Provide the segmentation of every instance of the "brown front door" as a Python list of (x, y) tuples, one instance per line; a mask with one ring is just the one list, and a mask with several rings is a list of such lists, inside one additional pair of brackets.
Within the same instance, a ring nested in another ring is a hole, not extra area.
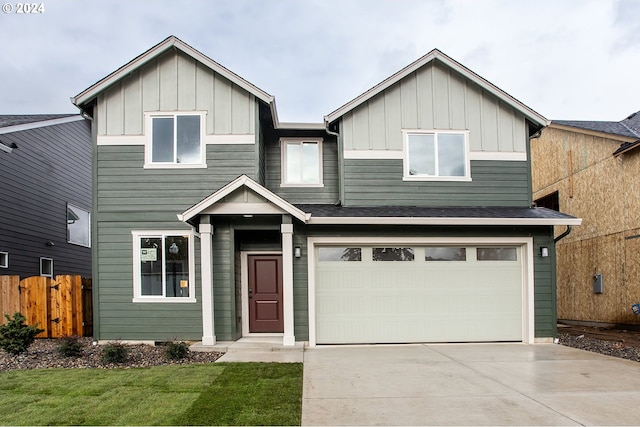
[(249, 275), (248, 286), (249, 310), (249, 333), (282, 333), (284, 329), (282, 301), (283, 302), (282, 290), (283, 286), (282, 271), (282, 255), (248, 255), (248, 271)]

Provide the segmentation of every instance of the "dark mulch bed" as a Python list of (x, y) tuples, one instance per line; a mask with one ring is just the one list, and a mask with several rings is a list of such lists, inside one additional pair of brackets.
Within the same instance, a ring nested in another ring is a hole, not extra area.
[(13, 356), (0, 349), (0, 372), (21, 369), (52, 368), (128, 368), (147, 367), (165, 365), (183, 365), (197, 363), (213, 363), (224, 353), (214, 352), (189, 352), (186, 358), (171, 361), (166, 355), (166, 347), (162, 345), (153, 346), (147, 345), (127, 345), (127, 361), (121, 364), (106, 363), (102, 357), (103, 346), (93, 345), (91, 338), (80, 338), (82, 347), (80, 356), (70, 357), (63, 356), (57, 351), (62, 340), (54, 339), (37, 339), (24, 354)]

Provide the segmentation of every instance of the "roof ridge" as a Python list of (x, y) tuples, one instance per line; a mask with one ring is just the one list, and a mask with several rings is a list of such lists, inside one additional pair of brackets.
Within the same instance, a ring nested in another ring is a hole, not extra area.
[(625, 124), (623, 119), (622, 121), (618, 122), (634, 135), (639, 138), (640, 138), (640, 133), (639, 133), (632, 128)]

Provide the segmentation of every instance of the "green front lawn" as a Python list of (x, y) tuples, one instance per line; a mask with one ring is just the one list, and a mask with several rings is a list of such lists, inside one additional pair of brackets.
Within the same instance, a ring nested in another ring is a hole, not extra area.
[(302, 364), (249, 363), (210, 364), (129, 369), (47, 369), (0, 372), (0, 425), (301, 425)]

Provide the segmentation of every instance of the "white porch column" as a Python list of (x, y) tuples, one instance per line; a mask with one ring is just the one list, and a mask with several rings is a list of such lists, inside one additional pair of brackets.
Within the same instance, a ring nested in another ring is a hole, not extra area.
[(214, 345), (216, 341), (214, 325), (213, 282), (212, 259), (212, 246), (213, 224), (201, 223), (199, 227), (201, 246), (201, 270), (202, 292), (202, 310), (203, 328), (202, 345)]
[(293, 283), (293, 224), (281, 224), (282, 242), (283, 278), (283, 305), (284, 327), (283, 346), (295, 346), (294, 325)]

